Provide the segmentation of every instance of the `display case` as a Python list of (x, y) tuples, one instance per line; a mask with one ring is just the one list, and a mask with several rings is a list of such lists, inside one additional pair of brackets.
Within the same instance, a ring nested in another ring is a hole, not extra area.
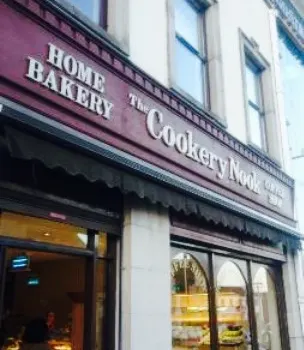
[[(197, 349), (204, 350), (210, 349), (210, 334), (208, 293), (203, 293), (199, 294), (172, 294), (172, 328), (173, 350)], [(246, 303), (243, 296), (233, 293), (218, 293), (217, 298), (217, 317), (219, 336), (220, 348), (224, 350), (238, 350), (249, 349), (246, 345), (246, 330), (248, 325)]]

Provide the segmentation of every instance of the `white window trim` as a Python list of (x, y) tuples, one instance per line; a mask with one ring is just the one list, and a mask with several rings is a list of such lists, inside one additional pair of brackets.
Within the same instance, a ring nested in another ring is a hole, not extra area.
[[(244, 113), (246, 121), (247, 143), (262, 153), (273, 159), (281, 165), (280, 148), (280, 138), (278, 134), (280, 131), (277, 124), (275, 97), (275, 93), (273, 83), (272, 71), (270, 63), (265, 58), (260, 51), (258, 44), (253, 39), (249, 39), (239, 28), (240, 47), (242, 74), (243, 89)], [(248, 105), (246, 81), (246, 74), (245, 70), (246, 66), (246, 56), (253, 60), (261, 70), (262, 99), (264, 103), (264, 123), (266, 143), (266, 148), (262, 149), (250, 142), (249, 118), (248, 113)]]
[[(204, 94), (203, 99), (203, 103), (197, 100), (184, 90), (176, 83), (175, 74), (175, 42), (176, 38), (175, 21), (175, 13), (174, 0), (167, 0), (168, 8), (168, 49), (169, 61), (168, 59), (169, 69), (169, 86), (178, 93), (183, 96), (189, 101), (200, 108), (209, 109), (210, 104), (209, 97), (209, 89), (208, 66), (208, 60), (206, 55), (207, 51), (207, 47), (205, 31), (204, 14), (203, 14), (199, 24), (201, 28), (200, 33), (200, 56), (204, 58), (204, 71), (202, 79), (204, 79), (203, 86), (203, 90)], [(202, 14), (205, 10), (203, 8), (207, 5), (208, 7), (212, 1), (213, 4), (213, 0), (194, 0), (193, 2), (197, 3), (200, 7), (201, 4), (202, 10)], [(187, 1), (191, 4), (192, 0), (183, 0)], [(192, 5), (194, 8), (196, 7)]]

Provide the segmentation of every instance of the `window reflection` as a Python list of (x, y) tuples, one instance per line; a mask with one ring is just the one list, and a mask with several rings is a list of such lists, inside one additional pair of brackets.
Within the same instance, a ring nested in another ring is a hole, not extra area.
[[(284, 109), (288, 135), (288, 139), (291, 157), (295, 157), (299, 156), (302, 158), (296, 158), (292, 163), (293, 177), (297, 180), (295, 188), (295, 195), (298, 209), (304, 207), (304, 186), (303, 182), (304, 164), (302, 156), (304, 148), (303, 127), (304, 129), (304, 100), (302, 96), (304, 87), (304, 62), (300, 55), (298, 57), (296, 48), (290, 45), (291, 41), (288, 39), (288, 35), (280, 30), (281, 41), (280, 39), (280, 63), (282, 83), (284, 98)], [(297, 219), (298, 219), (300, 228), (304, 227), (304, 216), (298, 212)]]
[(203, 39), (203, 35), (201, 25), (202, 19), (202, 15), (188, 0), (175, 0), (174, 3), (175, 39), (174, 62), (174, 82), (177, 87), (203, 105), (206, 99), (205, 92), (205, 51)]
[(199, 34), (198, 30), (199, 26), (199, 17), (197, 12), (191, 6), (187, 1), (183, 0), (175, 0), (175, 22), (176, 32), (192, 45), (195, 49), (199, 50)]
[(206, 276), (202, 267), (198, 261), (189, 254), (181, 252), (174, 256), (171, 265), (171, 279), (172, 301), (172, 347), (176, 350), (181, 348), (185, 349), (189, 348), (193, 349), (203, 346), (204, 349), (210, 349), (210, 334), (209, 315), (208, 286)]
[(280, 350), (281, 348), (280, 336), (278, 319), (275, 286), (267, 270), (263, 267), (259, 267), (253, 280), (253, 285), (255, 309), (257, 328), (259, 350)]
[(201, 59), (196, 55), (195, 55), (189, 50), (176, 38), (176, 59), (175, 63), (176, 77), (176, 82), (181, 89), (182, 89), (198, 101), (203, 103), (203, 65)]
[(226, 261), (219, 270), (217, 277), (217, 291), (216, 295), (218, 331), (219, 337), (220, 349), (227, 349), (230, 345), (232, 350), (243, 349), (251, 349), (251, 344), (248, 315), (247, 298), (246, 283), (238, 267), (232, 262)]
[(301, 151), (304, 147), (302, 132), (304, 125), (304, 121), (302, 117), (304, 112), (304, 101), (302, 97), (304, 85), (304, 65), (289, 48), (286, 44), (284, 39), (283, 39), (286, 34), (282, 34), (282, 37), (280, 41), (280, 56), (281, 60), (280, 62), (284, 100), (285, 117), (288, 127), (289, 143), (291, 151), (291, 155), (294, 156), (301, 154)]
[(67, 0), (85, 15), (92, 20), (97, 23), (99, 18), (100, 6), (100, 0)]

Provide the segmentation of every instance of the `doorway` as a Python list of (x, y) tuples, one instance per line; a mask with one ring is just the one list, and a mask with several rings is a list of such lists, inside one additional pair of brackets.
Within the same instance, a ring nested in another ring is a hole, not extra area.
[(67, 350), (72, 349), (78, 350), (83, 348), (85, 277), (86, 259), (78, 256), (40, 251), (23, 250), (15, 248), (7, 248), (5, 256), (5, 278), (4, 282), (2, 336), (5, 350), (18, 349), (22, 341), (26, 327), (34, 319), (44, 319), (48, 327), (48, 341), (53, 349)]
[[(20, 350), (25, 328), (31, 320), (39, 318), (45, 321), (52, 318), (52, 324), (48, 333), (48, 342), (53, 350), (79, 350), (88, 349), (105, 350), (114, 348), (116, 339), (116, 315), (117, 251), (119, 246), (117, 237), (95, 227), (99, 227), (99, 223), (94, 223), (94, 228), (87, 228), (66, 222), (51, 220), (45, 217), (38, 217), (3, 210), (0, 214), (0, 340), (0, 350)], [(1, 349), (1, 343), (5, 342), (5, 348)]]

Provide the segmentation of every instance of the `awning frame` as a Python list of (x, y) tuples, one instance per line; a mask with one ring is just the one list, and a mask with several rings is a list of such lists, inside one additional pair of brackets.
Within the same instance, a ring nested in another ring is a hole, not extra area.
[(234, 201), (228, 198), (179, 177), (165, 170), (159, 168), (127, 153), (117, 149), (98, 140), (79, 132), (52, 119), (46, 117), (20, 105), (0, 96), (0, 116), (4, 117), (6, 120), (16, 122), (26, 128), (30, 128), (42, 133), (47, 137), (54, 140), (59, 140), (73, 147), (105, 161), (136, 175), (149, 180), (155, 183), (188, 196), (193, 199), (204, 202), (217, 208), (221, 211), (225, 211), (243, 218), (249, 218), (248, 231), (257, 230), (262, 226), (264, 231), (268, 227), (269, 231), (276, 230), (278, 234), (284, 234), (295, 240), (302, 239), (302, 235), (295, 228)]

